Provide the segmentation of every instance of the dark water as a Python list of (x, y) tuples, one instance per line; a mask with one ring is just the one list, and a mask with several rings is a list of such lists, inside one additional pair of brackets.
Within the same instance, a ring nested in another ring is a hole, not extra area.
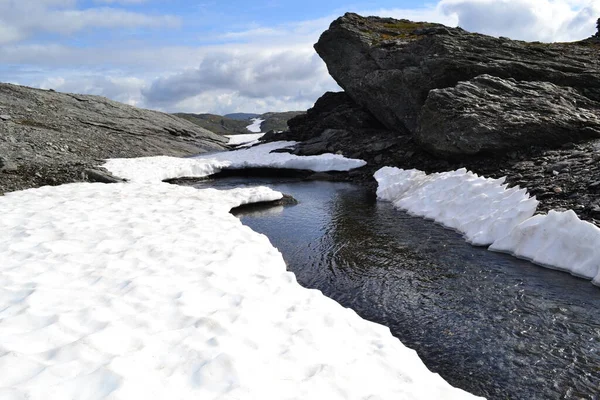
[[(563, 273), (539, 267), (512, 257), (473, 247), (464, 242), (460, 235), (423, 219), (411, 217), (386, 203), (377, 202), (365, 189), (350, 184), (323, 182), (288, 182), (280, 180), (252, 179), (251, 185), (263, 184), (294, 196), (301, 203), (291, 207), (245, 211), (237, 215), (252, 229), (265, 234), (280, 251), (302, 285), (320, 290), (343, 305), (352, 308), (364, 318), (386, 325), (406, 345), (416, 350), (429, 368), (439, 373), (453, 385), (492, 399), (600, 399), (600, 289), (588, 282)], [(231, 187), (248, 183), (247, 179), (229, 178), (202, 184), (214, 187)]]

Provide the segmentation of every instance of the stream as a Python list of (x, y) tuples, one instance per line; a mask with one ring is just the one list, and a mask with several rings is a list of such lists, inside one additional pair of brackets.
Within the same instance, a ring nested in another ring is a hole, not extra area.
[(295, 273), (300, 284), (306, 287), (318, 289), (344, 306), (354, 309), (363, 318), (388, 326), (393, 334), (407, 346), (416, 350), (429, 369), (440, 374), (453, 385), (490, 399), (600, 399), (600, 289), (589, 282), (564, 273), (540, 267), (504, 254), (495, 253), (467, 244), (459, 234), (427, 220), (414, 217), (393, 208), (390, 203), (376, 201), (375, 196), (363, 187), (347, 183), (303, 181), (286, 178), (253, 178), (231, 177), (194, 183), (197, 188), (212, 187), (222, 189), (243, 186), (264, 185), (293, 196), (300, 202), (296, 206), (256, 207), (245, 208), (235, 213), (244, 224), (265, 235), (281, 251), (289, 269)]

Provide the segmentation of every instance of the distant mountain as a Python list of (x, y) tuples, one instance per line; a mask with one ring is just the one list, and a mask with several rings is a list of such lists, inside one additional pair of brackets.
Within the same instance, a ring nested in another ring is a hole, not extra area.
[[(263, 114), (236, 113), (223, 116), (212, 114), (204, 114), (176, 113), (175, 115), (185, 119), (201, 127), (217, 134), (224, 135), (247, 134), (251, 132), (246, 127), (252, 124), (252, 118), (258, 118), (264, 120), (261, 125), (261, 132), (267, 132), (271, 130), (282, 131), (288, 130), (287, 121), (296, 116), (305, 113), (304, 111), (291, 111), (287, 112), (270, 112)], [(245, 119), (238, 119), (242, 116), (250, 116)]]
[(179, 117), (187, 120), (203, 128), (220, 135), (230, 135), (251, 133), (245, 128), (252, 123), (249, 119), (245, 120), (238, 120), (219, 115), (211, 114), (176, 113), (175, 115)]
[(243, 120), (245, 121), (259, 116), (259, 114), (251, 113), (231, 113), (229, 114), (225, 114), (224, 117), (236, 120)]
[(261, 125), (262, 132), (267, 132), (272, 130), (279, 131), (287, 131), (288, 127), (287, 122), (294, 117), (301, 114), (305, 114), (305, 111), (290, 111), (286, 112), (271, 112), (260, 115), (258, 118), (264, 119), (264, 121)]

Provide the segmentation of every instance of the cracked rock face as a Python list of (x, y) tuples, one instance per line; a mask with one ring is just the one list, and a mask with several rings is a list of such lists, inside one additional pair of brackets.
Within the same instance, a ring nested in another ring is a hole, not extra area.
[[(597, 108), (600, 101), (600, 43), (594, 38), (574, 43), (530, 43), (470, 33), (458, 28), (450, 28), (442, 25), (374, 17), (364, 17), (349, 13), (332, 23), (329, 29), (322, 34), (315, 48), (326, 63), (331, 75), (353, 100), (368, 110), (387, 127), (401, 134), (415, 134), (429, 151), (442, 157), (518, 148), (525, 143), (542, 144), (558, 144), (595, 136), (597, 132)], [(508, 143), (518, 126), (517, 117), (500, 120), (494, 110), (508, 111), (508, 105), (517, 107), (521, 116), (529, 120), (525, 124), (531, 131), (531, 137)], [(475, 142), (466, 145), (456, 138), (447, 140), (438, 135), (448, 135), (448, 130), (463, 129), (461, 139)], [(591, 118), (561, 117), (560, 112), (582, 112)], [(572, 96), (578, 102), (572, 106), (560, 101), (561, 96)], [(466, 106), (469, 99), (483, 102), (481, 109)], [(448, 128), (434, 127), (431, 118), (438, 123), (451, 124)], [(496, 147), (497, 137), (504, 137), (501, 147)], [(488, 139), (495, 139), (495, 144), (481, 145)], [(541, 118), (545, 112), (550, 112), (553, 118)], [(526, 116), (529, 104), (534, 117)], [(433, 105), (442, 107), (438, 116)], [(541, 124), (533, 129), (536, 117)], [(542, 133), (545, 129), (550, 129), (549, 137)], [(493, 84), (487, 77), (500, 79)], [(502, 132), (505, 122), (509, 122), (507, 130)], [(451, 110), (453, 101), (460, 105)], [(483, 93), (492, 88), (490, 95)]]
[(448, 156), (483, 153), (505, 152), (514, 148), (523, 148), (542, 143), (549, 146), (558, 146), (566, 142), (577, 142), (585, 139), (600, 138), (600, 103), (587, 98), (571, 88), (562, 87), (546, 82), (520, 82), (511, 78), (504, 79), (487, 75), (481, 75), (471, 80), (458, 83), (455, 87), (430, 91), (421, 112), (415, 138), (425, 149)]
[(86, 169), (102, 164), (105, 158), (152, 156), (157, 155), (186, 156), (216, 150), (224, 150), (227, 139), (172, 115), (133, 107), (97, 96), (66, 94), (7, 84), (0, 84), (0, 114), (11, 117), (0, 119), (0, 155), (3, 159), (2, 164), (11, 166), (0, 171), (0, 193), (15, 190), (45, 185), (87, 180)]

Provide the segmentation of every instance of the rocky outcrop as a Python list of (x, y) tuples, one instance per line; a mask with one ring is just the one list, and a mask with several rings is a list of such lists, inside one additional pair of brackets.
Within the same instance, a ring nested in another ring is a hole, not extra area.
[(0, 84), (0, 175), (0, 193), (50, 184), (57, 184), (88, 180), (108, 180), (113, 179), (98, 173), (97, 168), (107, 158), (162, 155), (185, 156), (209, 151), (225, 149), (226, 139), (180, 118), (167, 114), (137, 108), (96, 96), (60, 93), (7, 84)]
[(527, 148), (532, 145), (560, 146), (566, 142), (575, 142), (590, 138), (600, 138), (600, 102), (594, 101), (582, 95), (574, 89), (562, 87), (546, 82), (520, 82), (511, 78), (504, 79), (487, 75), (482, 75), (468, 81), (462, 82), (451, 88), (431, 90), (422, 108), (416, 133), (416, 139), (426, 149), (434, 153), (450, 156), (458, 156), (482, 153), (505, 153), (510, 150)]
[(306, 140), (318, 136), (327, 129), (340, 130), (344, 130), (357, 135), (368, 135), (371, 130), (387, 130), (387, 128), (382, 124), (369, 112), (357, 104), (344, 92), (328, 92), (318, 99), (313, 108), (309, 109), (305, 114), (297, 116), (289, 121), (288, 124), (291, 135), (297, 140)]
[[(540, 144), (566, 143), (585, 138), (596, 137), (597, 105), (600, 100), (600, 46), (595, 38), (575, 43), (531, 43), (470, 33), (459, 28), (450, 28), (443, 25), (373, 17), (366, 18), (349, 13), (332, 23), (329, 29), (323, 33), (315, 48), (326, 63), (331, 75), (352, 99), (369, 111), (388, 128), (400, 134), (415, 134), (424, 147), (437, 155), (448, 157), (482, 151), (503, 151), (520, 148), (524, 142), (521, 138), (513, 143), (503, 140), (501, 149), (491, 146), (463, 146), (444, 139), (447, 131), (439, 128), (435, 132), (424, 132), (423, 121), (429, 122), (435, 111), (432, 106), (443, 102), (442, 97), (449, 99), (455, 95), (466, 107), (449, 110), (449, 103), (435, 119), (462, 129), (461, 139), (482, 142), (478, 137), (486, 126), (494, 130), (504, 129), (491, 109), (504, 107), (499, 102), (525, 107), (528, 101), (519, 96), (527, 93), (530, 105), (538, 101), (545, 104), (532, 112), (551, 111), (553, 118), (543, 120), (544, 128), (549, 128), (547, 137), (541, 126), (533, 130), (527, 143)], [(486, 75), (505, 82), (494, 86), (494, 96), (484, 95)], [(587, 124), (583, 118), (559, 117), (562, 110), (578, 112), (583, 111), (592, 117)], [(560, 96), (576, 94), (578, 103), (567, 108)], [(486, 101), (482, 108), (468, 106), (467, 98)], [(512, 138), (511, 131), (493, 133), (490, 137)], [(508, 126), (514, 131), (515, 123)], [(477, 124), (466, 123), (477, 120)]]
[(270, 112), (263, 114), (257, 117), (264, 120), (261, 124), (261, 132), (276, 131), (284, 131), (288, 130), (288, 124), (289, 120), (297, 116), (305, 113), (305, 111), (289, 111), (285, 112)]
[(268, 133), (263, 137), (263, 141), (292, 140), (301, 142), (291, 151), (298, 155), (314, 155), (339, 152), (351, 158), (358, 157), (372, 163), (382, 162), (390, 154), (400, 154), (402, 150), (399, 145), (402, 141), (395, 132), (388, 129), (382, 124), (368, 111), (357, 104), (344, 92), (326, 92), (305, 114), (299, 115), (288, 121), (289, 131), (281, 133)]

